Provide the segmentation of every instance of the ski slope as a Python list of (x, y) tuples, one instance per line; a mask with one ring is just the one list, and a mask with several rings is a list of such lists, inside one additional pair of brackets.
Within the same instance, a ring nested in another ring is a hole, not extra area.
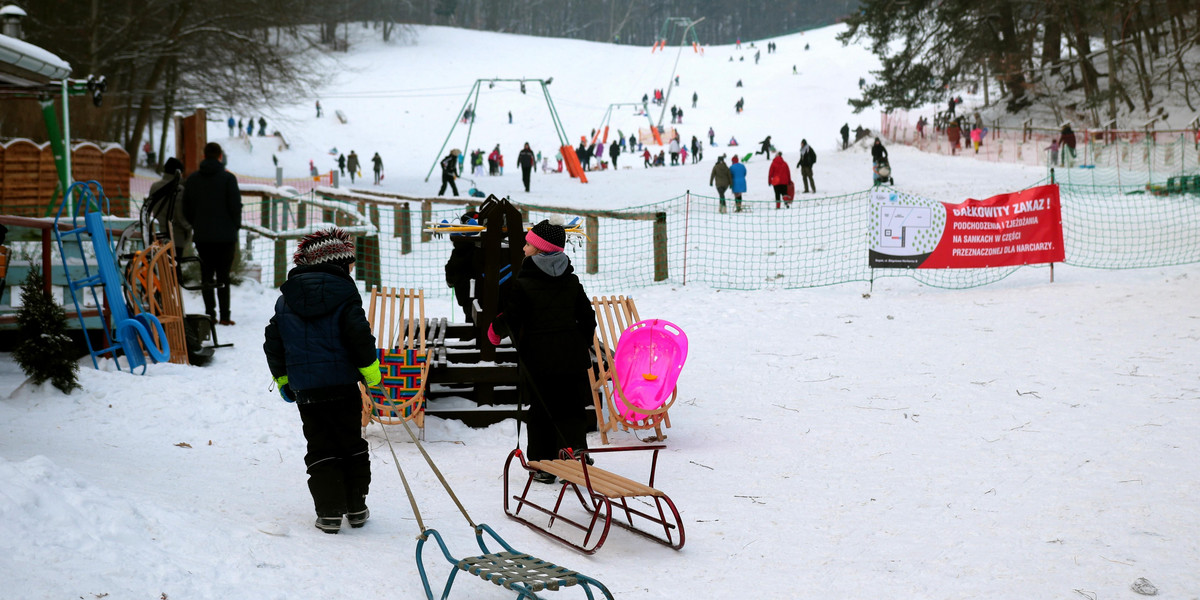
[[(1051, 284), (1044, 269), (1026, 269), (994, 285), (959, 292), (928, 288), (908, 279), (754, 294), (669, 285), (631, 291), (643, 317), (668, 319), (687, 332), (691, 348), (655, 486), (671, 495), (685, 520), (687, 543), (678, 553), (614, 528), (600, 552), (585, 557), (504, 518), (500, 476), (505, 456), (519, 441), (512, 420), (479, 431), (433, 417), (427, 421), (427, 448), (476, 522), (490, 523), (516, 548), (598, 578), (620, 599), (737, 598), (896, 599), (1135, 598), (1131, 583), (1145, 576), (1165, 599), (1191, 600), (1200, 592), (1200, 525), (1194, 511), (1200, 491), (1198, 392), (1200, 266), (1188, 265), (1132, 271), (1096, 271), (1060, 266)], [(82, 390), (68, 396), (27, 382), (8, 355), (0, 363), (0, 596), (18, 598), (190, 599), (423, 598), (413, 553), (418, 530), (380, 426), (367, 428), (374, 474), (367, 527), (329, 536), (315, 529), (303, 461), (305, 446), (296, 410), (273, 393), (260, 345), (278, 292), (254, 283), (233, 290), (233, 325), (219, 332), (225, 347), (205, 369), (153, 364), (142, 377), (80, 362)], [(316, 120), (311, 102), (246, 111), (285, 131), (293, 147), (277, 154), (289, 177), (306, 172), (309, 158), (329, 166), (328, 148), (382, 156), (388, 171), (382, 189), (410, 194), (434, 194), (437, 185), (422, 181), (475, 78), (552, 76), (551, 92), (573, 142), (597, 124), (608, 103), (628, 101), (665, 85), (676, 56), (640, 48), (423, 27), (409, 46), (361, 41), (329, 71), (333, 80), (320, 98), (328, 116)], [(501, 145), (509, 160), (505, 175), (478, 181), (483, 190), (545, 205), (607, 208), (638, 205), (706, 187), (713, 157), (735, 135), (746, 152), (768, 134), (793, 164), (800, 139), (807, 138), (820, 154), (815, 177), (821, 194), (857, 191), (871, 185), (867, 148), (838, 152), (834, 140), (841, 123), (875, 128), (878, 115), (852, 115), (844, 102), (874, 63), (866, 49), (835, 44), (833, 27), (780, 38), (776, 55), (716, 46), (678, 56), (685, 136), (715, 129), (718, 143), (699, 165), (591, 173), (589, 184), (540, 173), (526, 195), (513, 166), (520, 142), (551, 153), (557, 141), (536, 95), (498, 86), (480, 104), (471, 148)], [(948, 202), (1021, 189), (1043, 175), (1034, 169), (890, 149), (898, 188)], [(399, 428), (389, 432), (427, 524), (439, 530), (459, 557), (473, 553), (472, 532)], [(229, 166), (238, 172), (269, 177), (272, 150), (256, 137), (252, 151), (229, 143)], [(451, 598), (510, 599), (514, 594), (463, 574)], [(769, 199), (765, 160), (750, 162), (750, 199)], [(604, 457), (601, 466), (637, 478), (648, 466), (640, 461)], [(450, 569), (435, 552), (426, 562), (436, 590)], [(454, 316), (448, 305), (429, 303), (428, 314)], [(209, 139), (228, 139), (222, 114)], [(639, 120), (627, 114), (613, 125), (630, 131)], [(732, 104), (744, 94), (747, 112), (735, 116)], [(544, 598), (583, 598), (570, 588)], [(620, 434), (613, 444), (640, 444), (631, 434)], [(184, 302), (195, 313), (201, 300), (190, 292)]]

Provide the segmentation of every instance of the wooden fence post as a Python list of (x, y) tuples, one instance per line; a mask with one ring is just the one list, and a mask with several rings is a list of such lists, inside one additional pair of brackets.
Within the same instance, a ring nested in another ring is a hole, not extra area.
[(411, 213), (410, 204), (404, 203), (395, 210), (394, 225), (394, 236), (399, 237), (401, 241), (401, 254), (410, 254), (412, 250)]
[(663, 281), (669, 278), (668, 262), (667, 239), (667, 224), (665, 212), (657, 212), (655, 216), (653, 231), (654, 257), (654, 269), (655, 273), (654, 278), (655, 281)]
[(591, 274), (597, 274), (599, 270), (599, 219), (595, 216), (586, 216), (586, 223), (587, 246), (586, 263), (586, 273)]
[(432, 202), (429, 200), (423, 200), (421, 207), (421, 221), (420, 225), (421, 233), (421, 242), (424, 243), (432, 241), (432, 233), (425, 231), (425, 224), (432, 220)]
[(274, 242), (274, 274), (273, 283), (276, 288), (280, 287), (286, 280), (287, 276), (289, 262), (289, 258), (287, 250), (287, 241), (283, 239), (276, 239)]

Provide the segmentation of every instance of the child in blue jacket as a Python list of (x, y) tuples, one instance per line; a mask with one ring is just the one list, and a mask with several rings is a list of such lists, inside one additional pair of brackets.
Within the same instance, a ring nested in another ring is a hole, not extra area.
[(362, 527), (370, 516), (365, 502), (371, 477), (367, 442), (361, 436), (362, 405), (358, 382), (376, 386), (381, 379), (375, 344), (357, 286), (349, 274), (356, 255), (350, 235), (339, 228), (329, 228), (302, 237), (293, 258), (296, 267), (289, 272), (287, 281), (281, 286), (275, 313), (265, 331), (264, 349), (270, 370), (284, 399), (297, 405), (307, 443), (305, 462), (309, 476), (308, 485), (317, 512), (316, 527), (330, 534), (338, 534), (344, 514), (352, 527)]

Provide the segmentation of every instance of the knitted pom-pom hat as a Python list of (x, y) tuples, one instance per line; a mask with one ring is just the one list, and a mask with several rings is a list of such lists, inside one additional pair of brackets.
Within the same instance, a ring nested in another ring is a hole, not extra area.
[(293, 261), (296, 266), (308, 266), (322, 264), (330, 264), (349, 265), (355, 261), (355, 250), (350, 234), (339, 228), (331, 228), (317, 231), (305, 236), (301, 239), (293, 256)]
[(561, 217), (555, 217), (556, 223), (549, 220), (544, 220), (533, 226), (526, 234), (526, 242), (544, 252), (562, 252), (565, 246), (566, 236)]

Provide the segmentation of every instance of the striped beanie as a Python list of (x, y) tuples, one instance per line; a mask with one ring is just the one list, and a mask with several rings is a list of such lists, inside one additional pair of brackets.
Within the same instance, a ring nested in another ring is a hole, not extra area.
[(293, 256), (293, 261), (296, 266), (308, 266), (322, 264), (335, 264), (347, 266), (355, 261), (355, 250), (350, 234), (336, 226), (308, 234), (301, 239)]
[(544, 252), (561, 252), (565, 249), (566, 237), (565, 231), (561, 223), (557, 224), (552, 223), (548, 220), (543, 220), (527, 231), (526, 238), (527, 243)]

